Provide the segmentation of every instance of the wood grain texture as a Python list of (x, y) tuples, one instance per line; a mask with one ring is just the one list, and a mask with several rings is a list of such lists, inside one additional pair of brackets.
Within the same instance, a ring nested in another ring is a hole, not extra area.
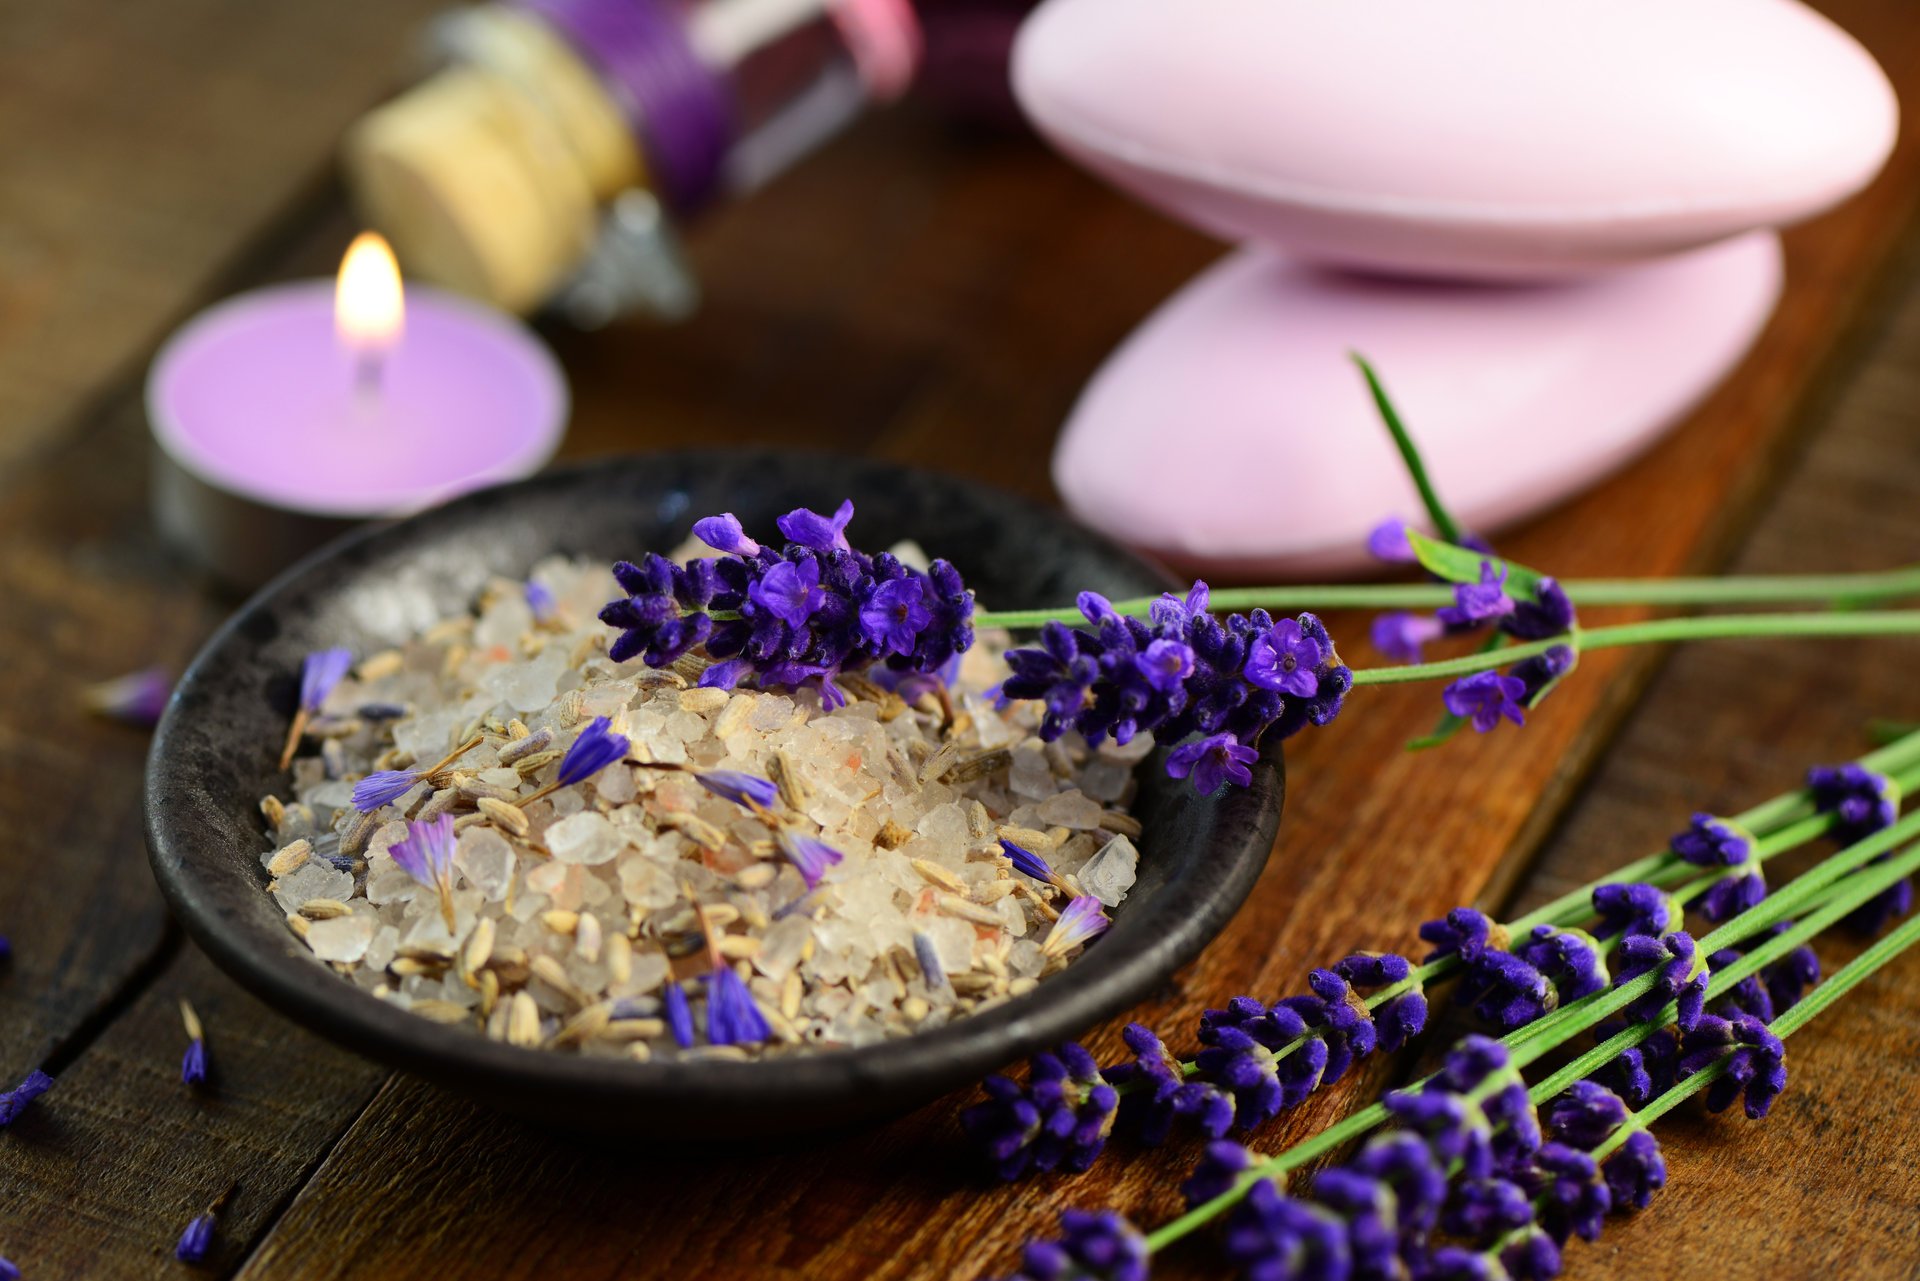
[(437, 0), (357, 0), (319, 5), (296, 0), (172, 0), (164, 4), (121, 4), (108, 0), (65, 0), (58, 4), (11, 4), (0, 10), (0, 336), (0, 463), (17, 460), (61, 430), (77, 405), (93, 402), (110, 379), (128, 375), (218, 273), (316, 187), (340, 131), (397, 79), (413, 28), (441, 6)]
[[(107, 385), (318, 167), (329, 133), (375, 85), (348, 56), (396, 47), (377, 20), (188, 0), (186, 32), (241, 11), (211, 83), (257, 107), (242, 150), (270, 138), (286, 155), (205, 164), (162, 213), (95, 221), (102, 263), (143, 273), (116, 296), (102, 286), (46, 336), (18, 309), (0, 314), (0, 401), (0, 458), (28, 459), (0, 479), (0, 584), (6, 665), (0, 676), (0, 905), (20, 958), (0, 979), (0, 1066), (16, 1074), (53, 1052), (63, 1074), (39, 1121), (72, 1132), (66, 1145), (17, 1127), (0, 1162), (0, 1249), (40, 1276), (150, 1276), (186, 1212), (236, 1174), (244, 1181), (220, 1260), (250, 1278), (376, 1276), (942, 1276), (1002, 1268), (1062, 1204), (1113, 1204), (1150, 1223), (1169, 1213), (1187, 1150), (1009, 1190), (977, 1183), (954, 1136), (955, 1097), (878, 1130), (760, 1153), (600, 1149), (547, 1137), (404, 1078), (361, 1107), (374, 1078), (170, 952), (160, 907), (138, 863), (138, 736), (77, 721), (72, 702), (81, 682), (185, 653), (221, 612), (146, 535), (143, 427), (132, 382)], [(912, 111), (875, 121), (693, 237), (709, 305), (690, 325), (553, 335), (578, 394), (573, 455), (735, 441), (867, 451), (986, 478), (1044, 501), (1051, 436), (1080, 386), (1118, 339), (1219, 250), (1095, 185), (1027, 140), (967, 135)], [(1357, 946), (1405, 946), (1410, 924), (1466, 897), (1503, 897), (1598, 760), (1609, 762), (1532, 891), (1658, 839), (1692, 804), (1741, 805), (1817, 757), (1846, 755), (1852, 722), (1903, 690), (1833, 678), (1832, 653), (1898, 681), (1880, 646), (1703, 651), (1677, 698), (1672, 667), (1641, 703), (1653, 660), (1616, 652), (1595, 657), (1527, 729), (1408, 758), (1397, 747), (1432, 721), (1432, 690), (1367, 689), (1339, 723), (1292, 754), (1295, 793), (1273, 868), (1224, 938), (1135, 1016), (1174, 1029), (1228, 994), (1297, 991), (1307, 968)], [(1911, 218), (1920, 183), (1920, 142), (1909, 138), (1869, 193), (1788, 237), (1789, 296), (1752, 358), (1677, 434), (1615, 479), (1503, 542), (1517, 556), (1564, 573), (1666, 573), (1721, 561), (1829, 398), (1835, 353)], [(1780, 1195), (1755, 1182), (1714, 1234), (1668, 1229), (1668, 1207), (1574, 1260), (1595, 1277), (1625, 1258), (1659, 1277), (1681, 1237), (1759, 1231), (1792, 1196), (1808, 1268), (1859, 1242), (1816, 1225), (1824, 1174), (1865, 1207), (1888, 1179), (1843, 1168), (1847, 1150), (1886, 1138), (1886, 1161), (1911, 1161), (1914, 1126), (1877, 1101), (1854, 1127), (1852, 1094), (1915, 1085), (1887, 1064), (1912, 1014), (1881, 1003), (1910, 965), (1817, 1026), (1782, 1119), (1816, 1096), (1841, 1140)], [(1877, 512), (1910, 505), (1914, 476), (1886, 465), (1886, 450), (1911, 461), (1910, 422), (1888, 418), (1863, 438), (1852, 401), (1816, 459), (1751, 546), (1767, 566), (1878, 565), (1913, 557), (1913, 532)], [(240, 1046), (216, 1131), (181, 1119), (169, 984), (210, 1005), (216, 1057)], [(1836, 0), (1823, 6), (1874, 49), (1908, 101), (1920, 101), (1920, 14), (1897, 0)], [(0, 222), (0, 252), (68, 230), (48, 209), (64, 189), (74, 210), (113, 200), (115, 167), (53, 175), (46, 158), (0, 181), (54, 183)], [(1675, 1212), (1756, 1170), (1714, 1124), (1677, 1139)], [(329, 267), (351, 224), (335, 210), (263, 271), (295, 275)], [(1354, 1105), (1384, 1080), (1385, 1063), (1261, 1134), (1274, 1147)], [(143, 138), (122, 107), (75, 125), (77, 154), (117, 154)], [(66, 78), (32, 92), (55, 104), (111, 59), (66, 51)], [(1871, 1205), (1893, 1268), (1910, 1187)], [(36, 10), (39, 48), (94, 14), (91, 4)], [(1810, 485), (1877, 510), (1790, 514)], [(275, 1069), (304, 1085), (291, 1111), (259, 1084)], [(176, 1141), (113, 1152), (114, 1124)], [(60, 1240), (39, 1220), (62, 1205), (81, 1239)], [(1638, 702), (1626, 752), (1609, 753), (1615, 729)], [(1172, 1261), (1170, 1275), (1208, 1272), (1199, 1252)], [(1902, 335), (1876, 370), (1920, 349)], [(255, 178), (276, 197), (229, 190)], [(322, 116), (276, 127), (272, 112)]]
[[(0, 1222), (0, 1250), (36, 1277), (146, 1277), (172, 1266), (173, 1245), (186, 1224), (231, 1187), (208, 1266), (228, 1270), (380, 1085), (382, 1070), (285, 1024), (217, 972), (197, 951), (186, 947), (70, 1068), (59, 1073), (54, 1088), (5, 1132), (4, 1222)], [(180, 1060), (187, 1044), (178, 1002), (190, 999), (205, 1026), (211, 1070), (208, 1086), (193, 1090), (180, 1081)]]

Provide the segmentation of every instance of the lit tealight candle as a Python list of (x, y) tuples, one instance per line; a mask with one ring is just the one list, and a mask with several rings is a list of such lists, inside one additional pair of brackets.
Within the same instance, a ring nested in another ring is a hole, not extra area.
[(157, 446), (153, 496), (158, 524), (169, 538), (221, 578), (241, 586), (256, 585), (326, 539), (360, 520), (406, 514), (473, 488), (529, 475), (551, 458), (563, 433), (569, 397), (558, 365), (537, 338), (516, 320), (464, 299), (416, 287), (404, 291), (392, 253), (378, 236), (363, 235), (349, 248), (336, 281), (308, 281), (264, 289), (226, 301), (190, 321), (162, 349), (149, 374), (146, 403)]

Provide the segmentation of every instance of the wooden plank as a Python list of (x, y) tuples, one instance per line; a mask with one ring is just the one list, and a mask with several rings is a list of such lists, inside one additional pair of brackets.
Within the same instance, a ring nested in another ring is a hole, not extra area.
[[(965, 1099), (946, 1098), (890, 1126), (803, 1149), (737, 1155), (645, 1152), (608, 1156), (508, 1125), (413, 1084), (385, 1092), (296, 1201), (241, 1275), (331, 1277), (432, 1267), (445, 1276), (533, 1276), (560, 1260), (581, 1277), (622, 1275), (634, 1267), (698, 1274), (909, 1277), (999, 1267), (1064, 1204), (1105, 1204), (1154, 1222), (1175, 1208), (1168, 1163), (1115, 1161), (1082, 1178), (993, 1190), (969, 1183), (952, 1118)], [(1139, 1016), (1175, 1028), (1234, 991), (1275, 996), (1299, 988), (1306, 969), (1354, 947), (1404, 946), (1411, 924), (1501, 881), (1559, 809), (1652, 666), (1643, 656), (1599, 654), (1529, 729), (1410, 758), (1396, 749), (1433, 718), (1432, 690), (1367, 690), (1338, 724), (1293, 754), (1294, 795), (1275, 864), (1227, 934)], [(1912, 214), (1920, 150), (1909, 140), (1873, 192), (1789, 238), (1790, 291), (1780, 316), (1741, 373), (1658, 451), (1575, 504), (1509, 540), (1513, 554), (1564, 573), (1670, 573), (1710, 560), (1730, 540), (1792, 438), (1791, 427), (1878, 264)], [(877, 437), (878, 450), (1044, 493), (1043, 453), (1060, 409), (1115, 336), (1113, 313), (1076, 323), (1069, 318), (1117, 262), (1073, 249), (1082, 229), (1115, 244), (1140, 244), (1147, 270), (1178, 274), (1203, 256), (1192, 239), (1169, 240), (1133, 211), (1088, 188), (1059, 200), (1072, 216), (1003, 250), (1004, 290), (966, 309), (935, 290), (933, 324), (962, 322), (961, 357), (939, 357)], [(764, 439), (757, 405), (783, 405), (782, 422), (810, 423), (808, 406), (850, 395), (794, 367), (716, 407), (674, 381), (672, 358), (712, 339), (689, 332), (593, 365), (581, 417), (636, 443), (706, 439), (733, 425)], [(1335, 1090), (1261, 1138), (1276, 1146), (1377, 1086), (1378, 1075)], [(1873, 40), (1913, 32), (1920, 18), (1863, 2), (1834, 9)], [(887, 310), (885, 281), (844, 282), (834, 316)], [(874, 345), (893, 351), (893, 332), (834, 349), (835, 369), (851, 375)], [(1902, 87), (1920, 93), (1920, 62), (1876, 43)], [(429, 1134), (437, 1152), (485, 1153), (485, 1160), (418, 1159), (416, 1145)], [(1093, 1038), (1103, 1052), (1116, 1045), (1111, 1027)], [(348, 1206), (382, 1204), (374, 1218)], [(766, 195), (769, 218), (784, 193)], [(588, 342), (604, 351), (618, 334)]]
[[(1908, 954), (1789, 1041), (1790, 1086), (1764, 1125), (1731, 1114), (1711, 1119), (1685, 1111), (1656, 1131), (1669, 1161), (1671, 1184), (1649, 1213), (1611, 1227), (1597, 1247), (1573, 1247), (1574, 1276), (1782, 1276), (1909, 1277), (1920, 1254), (1920, 1130), (1911, 1114), (1920, 1086), (1920, 955)], [(1863, 749), (1862, 727), (1871, 717), (1915, 718), (1913, 644), (1844, 642), (1757, 648), (1722, 646), (1679, 652), (1655, 680), (1595, 779), (1591, 799), (1578, 807), (1515, 905), (1520, 912), (1594, 876), (1613, 861), (1659, 847), (1697, 808), (1727, 814), (1797, 783), (1808, 765), (1846, 759)], [(1867, 568), (1920, 547), (1920, 450), (1920, 292), (1905, 303), (1870, 367), (1850, 386), (1831, 430), (1802, 461), (1735, 565), (1743, 571), (1795, 573)], [(1830, 970), (1858, 952), (1858, 945), (1841, 938), (1819, 948)]]
[[(59, 1073), (56, 1086), (5, 1132), (4, 1224), (0, 1229), (0, 1249), (34, 1277), (149, 1277), (170, 1266), (173, 1247), (185, 1225), (232, 1185), (208, 1266), (229, 1269), (378, 1087), (384, 1071), (282, 1022), (187, 947), (71, 1068)], [(212, 1068), (209, 1086), (190, 1090), (178, 1077), (186, 1043), (178, 1001), (191, 1000), (204, 1023)]]
[(416, 25), (442, 5), (436, 0), (350, 0), (322, 5), (296, 0), (175, 0), (163, 5), (64, 0), (58, 4), (10, 4), (0, 11), (0, 228), (0, 276), (7, 290), (0, 326), (0, 464), (12, 463), (56, 437), (78, 405), (92, 402), (109, 379), (129, 373), (218, 274), (301, 199), (312, 195), (340, 132), (396, 79)]

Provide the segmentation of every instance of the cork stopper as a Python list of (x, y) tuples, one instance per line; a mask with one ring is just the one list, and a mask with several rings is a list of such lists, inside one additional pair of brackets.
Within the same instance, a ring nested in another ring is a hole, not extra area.
[(605, 183), (637, 175), (640, 167), (629, 138), (624, 162), (602, 132), (550, 106), (558, 98), (534, 96), (527, 81), (478, 64), (449, 67), (367, 116), (347, 137), (343, 161), (349, 185), (366, 219), (389, 237), (410, 274), (520, 313), (535, 308), (588, 251), (596, 225), (595, 180)]

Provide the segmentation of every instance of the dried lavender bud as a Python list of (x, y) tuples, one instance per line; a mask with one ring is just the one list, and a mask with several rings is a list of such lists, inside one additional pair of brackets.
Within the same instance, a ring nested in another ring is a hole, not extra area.
[(1246, 784), (1260, 744), (1268, 738), (1285, 739), (1309, 725), (1325, 725), (1337, 715), (1352, 681), (1323, 625), (1311, 613), (1277, 622), (1262, 609), (1215, 619), (1207, 610), (1208, 588), (1196, 582), (1185, 598), (1163, 595), (1145, 620), (1120, 616), (1098, 593), (1082, 593), (1078, 604), (1089, 626), (1076, 628), (1053, 622), (1042, 629), (1039, 648), (1009, 650), (1005, 658), (1014, 674), (1002, 685), (1007, 697), (1042, 700), (1047, 709), (1041, 737), (1051, 740), (1072, 729), (1095, 745), (1110, 737), (1122, 745), (1143, 731), (1170, 745), (1197, 735), (1202, 741), (1177, 747), (1168, 762), (1174, 777), (1191, 777), (1204, 794), (1228, 782)]
[(961, 1123), (970, 1139), (985, 1153), (1002, 1179), (1016, 1179), (1030, 1170), (1049, 1171), (1060, 1167), (1075, 1173), (1088, 1169), (1101, 1152), (1112, 1129), (1119, 1100), (1114, 1087), (1106, 1081), (1091, 1055), (1080, 1045), (1068, 1043), (1055, 1052), (1038, 1054), (1030, 1060), (1029, 1083), (1024, 1087), (1004, 1075), (990, 1076), (984, 1084), (988, 1099), (961, 1112)]
[(1678, 857), (1690, 864), (1703, 867), (1728, 867), (1743, 864), (1749, 859), (1754, 843), (1752, 835), (1739, 826), (1705, 813), (1694, 813), (1688, 828), (1671, 839), (1669, 849)]
[(1110, 1211), (1098, 1213), (1068, 1210), (1061, 1214), (1062, 1236), (1057, 1240), (1035, 1240), (1023, 1248), (1022, 1268), (1007, 1281), (1145, 1281), (1149, 1274), (1149, 1255), (1144, 1237), (1123, 1217)]
[(9, 1126), (39, 1097), (52, 1087), (53, 1079), (41, 1070), (34, 1069), (14, 1089), (0, 1093), (0, 1129)]
[(832, 678), (879, 663), (901, 672), (934, 673), (972, 645), (972, 595), (950, 563), (936, 560), (924, 574), (889, 554), (871, 555), (852, 549), (843, 533), (854, 509), (846, 502), (832, 518), (801, 509), (779, 518), (788, 546), (777, 552), (749, 539), (731, 515), (697, 521), (696, 532), (724, 555), (679, 566), (655, 554), (613, 569), (628, 597), (608, 604), (600, 618), (622, 632), (609, 651), (616, 662), (642, 655), (651, 666), (665, 666), (699, 645), (718, 661), (701, 676), (702, 686), (728, 688), (751, 674), (767, 687), (815, 686), (830, 705), (843, 698)]

